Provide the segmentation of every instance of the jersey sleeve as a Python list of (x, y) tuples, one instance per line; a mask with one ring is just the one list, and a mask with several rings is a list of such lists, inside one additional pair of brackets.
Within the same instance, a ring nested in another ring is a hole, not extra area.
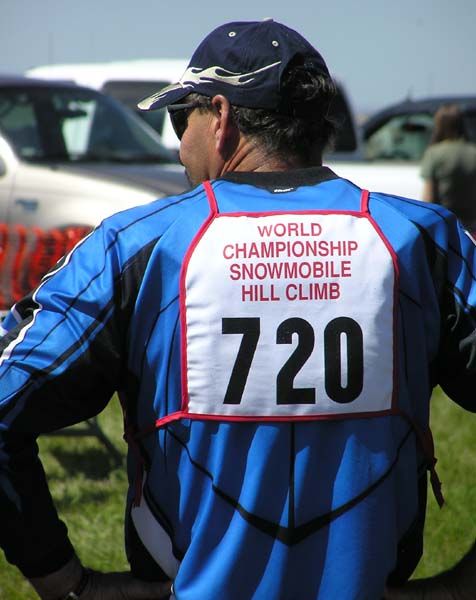
[(66, 527), (59, 519), (50, 496), (39, 457), (36, 439), (38, 435), (78, 423), (97, 414), (105, 407), (119, 383), (121, 347), (122, 342), (117, 309), (121, 295), (121, 267), (113, 236), (100, 227), (85, 239), (48, 274), (34, 292), (13, 308), (4, 325), (6, 333), (0, 340), (0, 543), (8, 561), (16, 565), (28, 577), (44, 575), (62, 566), (72, 555), (73, 549), (68, 539)]
[(462, 225), (452, 218), (450, 223), (446, 257), (447, 262), (446, 279), (442, 281), (440, 293), (441, 331), (438, 358), (436, 366), (437, 381), (449, 397), (468, 410), (476, 412), (475, 392), (476, 386), (476, 248), (475, 241)]

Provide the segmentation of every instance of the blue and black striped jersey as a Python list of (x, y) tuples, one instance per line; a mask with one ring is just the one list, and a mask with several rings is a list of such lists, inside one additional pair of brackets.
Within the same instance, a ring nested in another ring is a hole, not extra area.
[(378, 193), (367, 194), (323, 167), (280, 173), (234, 173), (184, 194), (112, 215), (81, 241), (7, 317), (0, 352), (0, 541), (8, 559), (31, 577), (59, 568), (73, 552), (66, 531), (53, 506), (37, 454), (36, 436), (97, 415), (118, 391), (125, 414), (130, 451), (126, 539), (132, 570), (142, 578), (172, 576), (177, 599), (380, 599), (387, 579), (405, 580), (419, 560), (427, 462), (416, 432), (428, 432), (430, 395), (436, 384), (467, 410), (476, 411), (471, 392), (476, 383), (474, 242), (451, 213), (439, 206)]

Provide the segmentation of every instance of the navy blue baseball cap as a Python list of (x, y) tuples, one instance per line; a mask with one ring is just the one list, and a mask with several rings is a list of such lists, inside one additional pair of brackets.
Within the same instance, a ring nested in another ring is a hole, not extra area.
[(203, 40), (195, 51), (185, 72), (177, 83), (169, 85), (141, 101), (137, 106), (143, 110), (155, 110), (178, 102), (190, 93), (196, 93), (212, 97), (218, 94), (224, 95), (233, 105), (251, 108), (261, 108), (279, 111), (283, 103), (280, 91), (283, 72), (292, 61), (298, 60), (307, 68), (324, 76), (330, 78), (329, 72), (324, 60), (317, 50), (303, 37), (292, 29), (271, 19), (261, 21), (233, 22), (222, 25), (214, 30)]

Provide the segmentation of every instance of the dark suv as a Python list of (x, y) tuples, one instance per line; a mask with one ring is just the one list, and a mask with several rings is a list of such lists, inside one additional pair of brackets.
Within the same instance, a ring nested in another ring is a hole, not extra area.
[(407, 100), (390, 106), (376, 113), (363, 124), (363, 134), (366, 158), (372, 160), (420, 161), (432, 135), (434, 113), (444, 104), (456, 104), (462, 112), (467, 136), (471, 141), (476, 142), (476, 96), (447, 96), (416, 100)]

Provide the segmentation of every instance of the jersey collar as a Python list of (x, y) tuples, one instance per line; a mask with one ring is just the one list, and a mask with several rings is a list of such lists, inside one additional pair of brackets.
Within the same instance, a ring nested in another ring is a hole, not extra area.
[(229, 172), (219, 179), (239, 184), (246, 184), (267, 189), (270, 189), (283, 186), (287, 187), (312, 186), (327, 181), (339, 178), (332, 170), (327, 167), (320, 166), (297, 169), (292, 169), (287, 171), (267, 172)]

